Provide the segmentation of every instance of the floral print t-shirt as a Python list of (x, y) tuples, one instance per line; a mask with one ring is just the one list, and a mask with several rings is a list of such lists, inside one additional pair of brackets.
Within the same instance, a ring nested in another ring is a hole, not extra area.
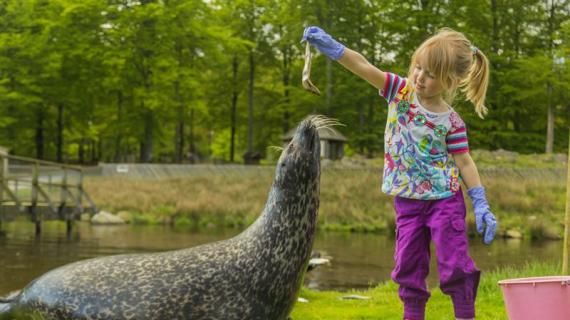
[(419, 102), (412, 85), (407, 79), (391, 73), (386, 73), (386, 83), (380, 93), (388, 102), (389, 106), (387, 122), (385, 133), (385, 156), (382, 191), (388, 194), (408, 198), (426, 200), (441, 199), (450, 197), (460, 189), (460, 173), (450, 154), (464, 153), (469, 151), (465, 124), (458, 114), (450, 107), (448, 111), (441, 113), (431, 112), (424, 108)]

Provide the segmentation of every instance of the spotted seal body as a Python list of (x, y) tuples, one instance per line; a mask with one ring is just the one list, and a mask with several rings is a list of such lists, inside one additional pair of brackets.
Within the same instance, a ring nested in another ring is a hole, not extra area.
[(275, 178), (271, 188), (265, 208), (259, 218), (245, 231), (233, 238), (188, 249), (150, 254), (135, 254), (111, 256), (80, 261), (53, 270), (33, 281), (8, 303), (0, 301), (0, 315), (7, 312), (22, 311), (37, 313), (48, 319), (218, 319), (222, 320), (241, 319), (279, 320), (287, 318), (295, 303), (310, 256), (314, 238), (319, 200), (320, 160), (319, 140), (314, 117), (305, 120), (300, 124), (292, 141), (283, 151), (277, 165)]

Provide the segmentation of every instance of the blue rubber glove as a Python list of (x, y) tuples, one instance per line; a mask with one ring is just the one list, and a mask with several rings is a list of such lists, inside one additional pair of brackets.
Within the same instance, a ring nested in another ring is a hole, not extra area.
[(468, 194), (472, 201), (475, 216), (477, 232), (480, 234), (484, 234), (483, 238), (483, 242), (488, 245), (491, 244), (494, 239), (496, 233), (497, 223), (496, 219), (494, 215), (491, 211), (485, 195), (485, 189), (480, 186), (478, 187), (474, 187), (468, 190)]
[(311, 26), (304, 29), (302, 41), (307, 41), (322, 53), (328, 57), (333, 60), (337, 60), (341, 58), (344, 53), (345, 46), (341, 44), (320, 28), (315, 26)]

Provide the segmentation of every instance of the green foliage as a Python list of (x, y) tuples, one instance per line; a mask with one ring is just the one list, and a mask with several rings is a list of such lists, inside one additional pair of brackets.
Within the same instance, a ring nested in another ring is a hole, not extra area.
[(464, 32), (491, 61), (491, 85), (487, 94), (488, 117), (483, 121), (476, 116), (471, 105), (457, 99), (455, 106), (469, 124), (471, 146), (484, 149), (506, 149), (526, 153), (542, 152), (546, 143), (547, 109), (553, 109), (554, 151), (561, 152), (567, 148), (567, 132), (570, 121), (570, 29), (568, 0), (545, 2), (536, 0), (490, 2), (474, 1), (431, 1), (411, 2), (370, 0), (346, 1), (265, 0), (261, 1), (195, 0), (141, 1), (57, 0), (5, 0), (0, 5), (0, 142), (15, 154), (82, 163), (105, 161), (183, 162), (190, 155), (203, 161), (241, 161), (249, 146), (267, 158), (267, 146), (281, 145), (281, 135), (310, 113), (321, 113), (336, 118), (347, 126), (340, 129), (349, 139), (349, 152), (373, 156), (381, 153), (386, 110), (385, 104), (372, 87), (318, 53), (313, 61), (313, 81), (325, 94), (321, 97), (311, 96), (300, 87), (304, 51), (299, 43), (305, 25), (320, 25), (348, 46), (360, 52), (372, 63), (384, 70), (406, 75), (411, 54), (426, 37), (445, 25)]

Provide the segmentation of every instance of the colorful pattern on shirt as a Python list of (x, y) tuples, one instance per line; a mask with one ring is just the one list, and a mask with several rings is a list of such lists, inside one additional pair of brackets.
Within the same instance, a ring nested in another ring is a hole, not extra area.
[(433, 113), (424, 108), (418, 101), (412, 85), (406, 79), (391, 73), (386, 73), (386, 83), (380, 94), (388, 101), (389, 107), (385, 136), (385, 160), (382, 190), (388, 194), (408, 198), (427, 200), (448, 198), (460, 189), (459, 171), (450, 154), (464, 153), (469, 151), (465, 124), (458, 114), (451, 108), (448, 112), (440, 113)]

